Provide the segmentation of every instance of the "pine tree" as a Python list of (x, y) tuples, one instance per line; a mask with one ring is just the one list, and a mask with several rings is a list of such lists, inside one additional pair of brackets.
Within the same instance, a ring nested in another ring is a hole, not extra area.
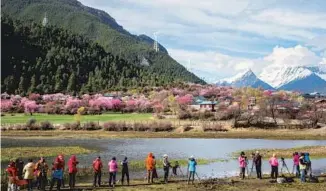
[(67, 92), (73, 93), (72, 92), (76, 91), (76, 77), (74, 72), (70, 75), (67, 87)]
[(30, 82), (31, 85), (30, 86), (28, 92), (31, 93), (35, 92), (36, 88), (36, 79), (35, 75), (33, 75)]
[(62, 91), (62, 85), (63, 87), (62, 82), (61, 68), (59, 66), (56, 72), (55, 79), (55, 91), (58, 92)]

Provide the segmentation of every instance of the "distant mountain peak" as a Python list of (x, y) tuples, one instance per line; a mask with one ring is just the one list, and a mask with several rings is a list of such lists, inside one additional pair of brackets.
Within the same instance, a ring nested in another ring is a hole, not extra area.
[(269, 67), (266, 67), (262, 72), (259, 77), (264, 81), (269, 84), (274, 88), (278, 88), (294, 80), (298, 79), (302, 79), (309, 76), (313, 74), (313, 72), (306, 68), (301, 66), (288, 66), (278, 67), (273, 66)]
[(262, 87), (260, 88), (267, 89), (273, 89), (271, 86), (259, 79), (251, 69), (248, 69), (238, 74), (233, 77), (220, 80), (215, 84), (223, 86), (244, 87), (248, 87), (246, 86), (257, 88)]

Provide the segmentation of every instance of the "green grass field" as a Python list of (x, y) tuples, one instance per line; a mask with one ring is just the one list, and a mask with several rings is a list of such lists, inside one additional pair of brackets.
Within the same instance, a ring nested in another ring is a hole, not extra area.
[[(59, 115), (37, 114), (33, 114), (32, 116), (28, 114), (14, 114), (14, 116), (11, 116), (11, 114), (4, 114), (6, 115), (1, 117), (1, 125), (10, 124), (25, 124), (28, 120), (32, 118), (36, 120), (37, 122), (48, 121), (54, 124), (58, 124), (69, 123), (75, 122), (75, 116), (73, 115)], [(124, 114), (120, 113), (106, 113), (108, 114), (96, 115), (83, 115), (81, 118), (81, 122), (96, 122), (117, 121), (121, 120), (124, 121), (133, 121), (146, 120), (150, 120), (153, 115), (150, 113), (139, 113), (135, 114), (131, 113)]]

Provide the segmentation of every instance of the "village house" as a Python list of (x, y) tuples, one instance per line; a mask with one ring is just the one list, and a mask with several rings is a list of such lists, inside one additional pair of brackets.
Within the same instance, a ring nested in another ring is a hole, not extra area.
[(215, 106), (216, 106), (218, 102), (216, 101), (210, 101), (201, 96), (197, 96), (199, 97), (195, 97), (193, 102), (190, 106), (190, 108), (194, 109), (195, 110), (206, 110), (215, 111)]

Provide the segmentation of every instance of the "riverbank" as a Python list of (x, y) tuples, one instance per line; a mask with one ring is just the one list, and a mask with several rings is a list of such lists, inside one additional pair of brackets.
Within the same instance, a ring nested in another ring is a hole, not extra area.
[[(280, 157), (287, 158), (292, 158), (294, 152), (307, 152), (309, 153), (311, 158), (325, 158), (326, 156), (326, 146), (305, 146), (303, 147), (298, 147), (283, 149), (274, 148), (272, 149), (262, 149), (246, 150), (242, 151), (245, 152), (248, 156), (252, 154), (250, 153), (256, 153), (254, 152), (258, 151), (264, 156), (268, 157), (273, 155), (274, 152), (280, 159)], [(241, 151), (238, 151), (238, 152), (231, 153), (233, 157), (238, 157)]]
[(16, 131), (18, 130), (2, 131), (1, 134), (1, 138), (5, 138), (34, 139), (36, 138), (41, 139), (51, 139), (59, 137), (63, 139), (67, 138), (68, 139), (91, 138), (95, 138), (99, 139), (104, 138), (232, 138), (247, 139), (251, 138), (258, 139), (289, 140), (326, 140), (326, 129), (324, 128), (319, 129), (291, 130), (286, 129), (266, 130), (251, 128), (245, 128), (241, 129), (230, 129), (225, 132), (206, 132), (193, 130), (184, 132), (180, 132), (176, 130), (169, 132), (145, 132), (125, 131), (121, 132), (96, 130), (97, 131), (77, 131), (63, 130), (41, 131)]
[[(261, 180), (253, 178), (242, 180), (237, 177), (219, 179), (215, 179), (201, 180), (196, 179), (194, 184), (189, 184), (189, 186), (185, 180), (170, 178), (169, 184), (163, 184), (161, 180), (157, 181), (153, 184), (147, 184), (145, 180), (131, 180), (130, 186), (122, 186), (119, 181), (114, 189), (114, 190), (118, 191), (123, 190), (132, 191), (136, 191), (140, 190), (144, 191), (157, 190), (186, 190), (190, 191), (205, 190), (221, 190), (244, 191), (260, 190), (269, 191), (294, 191), (301, 190), (310, 191), (325, 190), (326, 177), (322, 175), (319, 179), (319, 183), (300, 183), (299, 179), (295, 178), (293, 183), (287, 183), (283, 184), (271, 183), (269, 177), (265, 177)], [(82, 183), (78, 183), (77, 179), (77, 190), (97, 190), (99, 191), (110, 190), (106, 182), (103, 187), (97, 188), (92, 188), (92, 184)], [(67, 189), (61, 189), (64, 190), (69, 190)]]
[(37, 158), (41, 156), (46, 157), (57, 156), (59, 152), (59, 154), (67, 155), (76, 154), (85, 154), (93, 152), (93, 151), (82, 147), (76, 146), (58, 146), (54, 147), (19, 147), (1, 148), (1, 162), (7, 162), (11, 160), (15, 160), (18, 158), (23, 158), (27, 159), (28, 158)]

